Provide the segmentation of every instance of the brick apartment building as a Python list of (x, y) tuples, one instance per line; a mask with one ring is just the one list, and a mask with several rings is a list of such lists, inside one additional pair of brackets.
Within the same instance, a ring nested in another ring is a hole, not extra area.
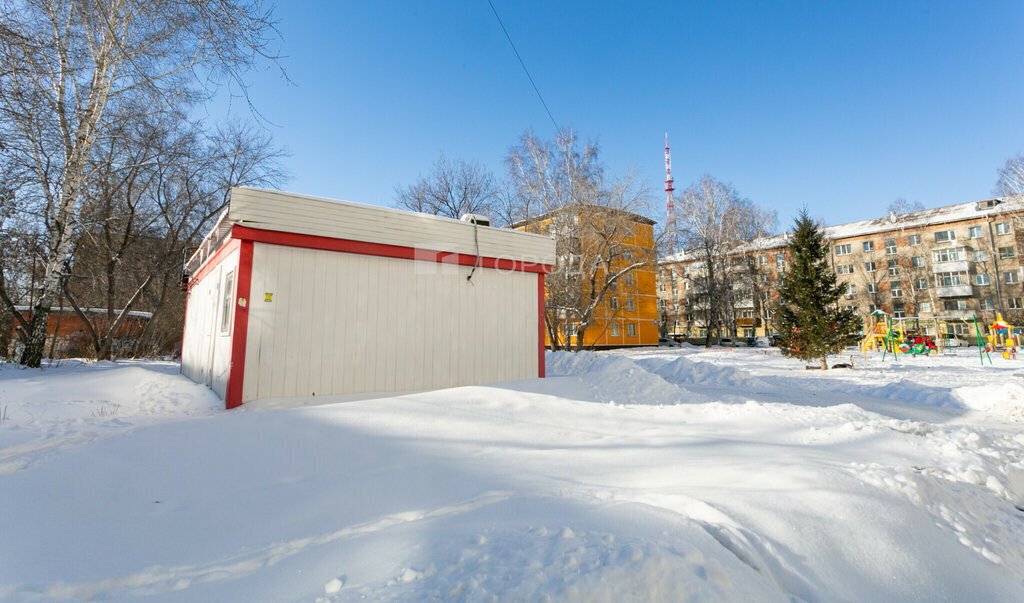
[[(868, 325), (870, 314), (878, 309), (896, 317), (938, 318), (949, 322), (958, 334), (967, 335), (973, 327), (967, 321), (976, 316), (979, 324), (993, 321), (998, 311), (1012, 324), (1024, 323), (1024, 289), (1020, 252), (1024, 238), (1024, 197), (1007, 197), (960, 204), (826, 227), (834, 270), (848, 289), (840, 304), (853, 307)], [(712, 335), (735, 337), (759, 336), (774, 333), (771, 308), (790, 257), (787, 251), (788, 234), (754, 241), (722, 259), (721, 271), (734, 277), (736, 294), (726, 305), (724, 327)], [(657, 278), (659, 309), (664, 332), (674, 336), (700, 338), (707, 336), (701, 298), (696, 292), (702, 265), (685, 252), (661, 258)]]

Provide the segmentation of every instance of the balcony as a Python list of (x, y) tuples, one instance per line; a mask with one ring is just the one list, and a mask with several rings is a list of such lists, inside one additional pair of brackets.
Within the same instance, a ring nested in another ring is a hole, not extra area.
[(963, 285), (943, 286), (936, 287), (936, 295), (941, 298), (962, 297), (971, 296), (973, 292), (972, 285), (968, 284), (961, 284)]
[(969, 272), (969, 262), (966, 260), (960, 260), (958, 261), (950, 261), (933, 263), (933, 273), (950, 273)]

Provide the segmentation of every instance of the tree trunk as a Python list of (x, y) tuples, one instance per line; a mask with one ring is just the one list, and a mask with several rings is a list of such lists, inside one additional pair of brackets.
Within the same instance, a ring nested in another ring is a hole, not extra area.
[(822, 356), (821, 359), (821, 364), (820, 366), (821, 370), (826, 370), (828, 369), (827, 358), (826, 356)]
[(586, 326), (581, 325), (576, 332), (576, 343), (573, 351), (578, 352), (583, 349), (584, 339), (584, 334), (586, 330)]
[(19, 363), (29, 368), (39, 368), (42, 360), (46, 339), (47, 324), (52, 300), (47, 300), (45, 304), (42, 299), (33, 309), (26, 341)]
[(9, 359), (8, 355), (8, 351), (13, 332), (15, 319), (12, 313), (13, 311), (4, 311), (0, 312), (0, 359), (5, 361)]

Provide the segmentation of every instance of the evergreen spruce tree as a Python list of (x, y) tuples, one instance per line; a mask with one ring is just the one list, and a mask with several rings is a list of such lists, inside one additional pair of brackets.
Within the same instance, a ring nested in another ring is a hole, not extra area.
[(861, 321), (852, 308), (840, 309), (838, 301), (845, 291), (845, 286), (837, 282), (837, 276), (829, 264), (829, 248), (826, 244), (823, 233), (803, 210), (795, 222), (795, 229), (790, 241), (791, 265), (781, 285), (776, 313), (783, 354), (804, 360), (820, 358), (822, 370), (827, 368), (826, 356), (856, 342), (861, 328)]

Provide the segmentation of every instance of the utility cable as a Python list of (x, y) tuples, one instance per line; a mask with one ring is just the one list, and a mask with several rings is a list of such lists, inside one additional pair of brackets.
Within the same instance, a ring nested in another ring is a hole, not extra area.
[(528, 78), (539, 99), (557, 132), (559, 128), (555, 120), (525, 64), (523, 60), (493, 4), (492, 0), (487, 0), (490, 7), (506, 37), (511, 47)]

